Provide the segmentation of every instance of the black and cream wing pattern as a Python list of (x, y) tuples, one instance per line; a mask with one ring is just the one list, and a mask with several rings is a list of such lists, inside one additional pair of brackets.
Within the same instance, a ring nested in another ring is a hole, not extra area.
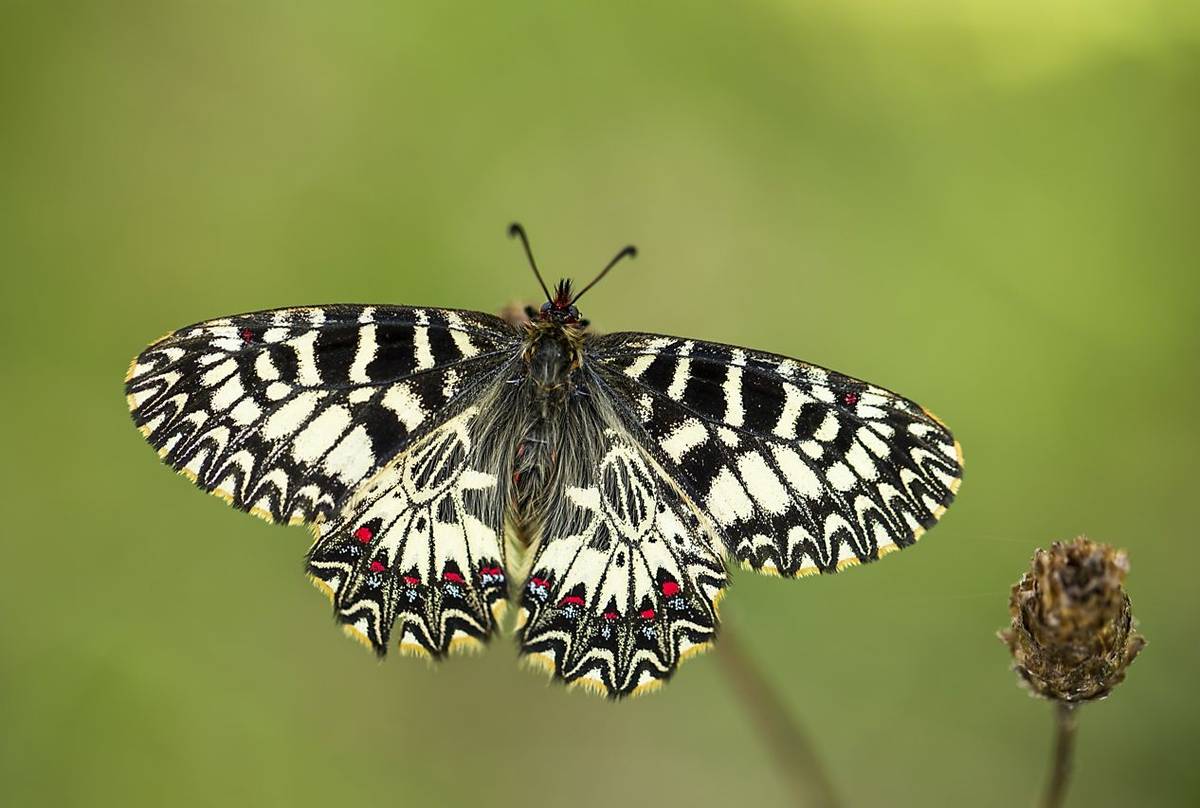
[(435, 654), (488, 637), (508, 592), (502, 562), (503, 509), (497, 474), (474, 466), (472, 425), (478, 416), (479, 390), (492, 383), (520, 345), (518, 337), (507, 323), (487, 315), (437, 309), (359, 306), (325, 306), (259, 312), (200, 323), (165, 336), (136, 357), (125, 382), (134, 421), (165, 462), (233, 506), (275, 522), (311, 524), (317, 537), (309, 556), (309, 574), (334, 603), (335, 615), (349, 633), (383, 653), (395, 626), (401, 647)]
[(478, 646), (503, 630), (515, 632), (523, 656), (568, 683), (617, 697), (644, 692), (669, 679), (681, 661), (713, 643), (729, 563), (784, 577), (833, 572), (910, 545), (939, 518), (956, 494), (962, 471), (962, 453), (948, 429), (922, 406), (880, 387), (786, 357), (708, 342), (640, 333), (597, 335), (586, 330), (565, 282), (531, 321), (516, 325), (486, 314), (448, 309), (350, 305), (281, 309), (209, 320), (169, 334), (142, 351), (129, 368), (125, 388), (134, 421), (165, 462), (229, 504), (276, 523), (306, 523), (314, 534), (307, 569), (346, 632), (381, 655), (390, 647), (431, 658)]
[(678, 484), (691, 495), (730, 555), (747, 568), (787, 577), (835, 571), (911, 545), (938, 520), (957, 492), (962, 470), (961, 449), (943, 423), (923, 407), (889, 391), (839, 373), (782, 356), (700, 341), (630, 332), (597, 338), (592, 353), (599, 382), (623, 408), (626, 422)]

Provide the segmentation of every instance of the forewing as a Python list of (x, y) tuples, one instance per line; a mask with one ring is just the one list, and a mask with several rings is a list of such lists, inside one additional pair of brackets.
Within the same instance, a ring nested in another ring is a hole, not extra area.
[[(577, 460), (564, 459), (564, 483), (550, 503), (547, 521), (521, 598), (521, 647), (524, 654), (563, 680), (617, 697), (650, 689), (672, 674), (681, 660), (708, 646), (717, 624), (716, 605), (727, 578), (710, 530), (697, 510), (624, 430), (606, 427), (596, 438), (595, 453), (580, 451)], [(588, 436), (576, 436), (586, 446)]]
[(332, 599), (336, 617), (350, 634), (383, 655), (395, 626), (401, 651), (440, 656), (448, 651), (478, 644), (490, 635), (507, 596), (502, 543), (503, 508), (498, 476), (480, 462), (478, 426), (479, 405), (473, 405), (413, 443), (368, 481), (335, 518), (322, 522), (309, 557), (309, 575)]
[(358, 485), (372, 476), (414, 440), (457, 412), (512, 359), (519, 345), (519, 333), (499, 319), (479, 313), (438, 309), (342, 305), (265, 311), (206, 321), (172, 333), (151, 345), (131, 363), (125, 388), (135, 423), (167, 463), (238, 508), (274, 521), (306, 522), (332, 516)]
[(625, 333), (594, 338), (588, 345), (588, 365), (615, 401), (633, 430), (640, 430), (659, 460), (721, 532), (728, 550), (745, 565), (764, 572), (790, 576), (834, 571), (910, 545), (939, 518), (953, 498), (962, 478), (961, 449), (945, 425), (921, 406), (890, 391), (835, 372), (781, 356), (705, 342), (656, 335)]

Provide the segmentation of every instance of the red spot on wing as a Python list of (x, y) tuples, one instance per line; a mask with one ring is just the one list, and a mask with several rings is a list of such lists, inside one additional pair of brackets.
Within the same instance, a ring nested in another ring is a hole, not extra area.
[(612, 621), (618, 619), (620, 615), (616, 612), (604, 612), (603, 616), (605, 620)]
[(370, 567), (371, 571), (376, 572), (381, 572), (386, 569), (384, 564), (377, 560), (371, 561)]
[(649, 608), (640, 612), (640, 617), (645, 620), (649, 620), (653, 619), (656, 615), (655, 609)]
[(243, 328), (240, 333), (240, 337), (245, 343), (249, 343), (253, 341), (254, 334), (251, 329), (247, 328)]
[(373, 536), (373, 532), (367, 527), (363, 526), (354, 531), (353, 536), (359, 541), (363, 543), (369, 542)]
[(843, 402), (848, 406), (854, 406), (858, 402), (860, 397), (858, 393), (853, 391), (843, 394)]
[(538, 586), (545, 587), (549, 586), (549, 581), (536, 577), (531, 577), (531, 583)]
[(450, 571), (443, 572), (443, 579), (453, 583), (464, 583), (464, 579), (462, 575), (456, 572)]
[(678, 583), (668, 579), (661, 584), (661, 590), (664, 596), (671, 597), (679, 593), (680, 587)]
[(420, 584), (420, 579), (416, 577), (407, 575), (403, 577), (403, 579), (407, 585), (414, 586)]
[(585, 602), (582, 597), (575, 595), (567, 595), (560, 602), (559, 606), (574, 605), (583, 606)]

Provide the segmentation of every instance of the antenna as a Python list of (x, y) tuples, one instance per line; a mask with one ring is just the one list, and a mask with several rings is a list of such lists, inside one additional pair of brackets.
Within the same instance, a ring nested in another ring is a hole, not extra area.
[(570, 301), (572, 305), (607, 274), (615, 265), (625, 258), (635, 258), (637, 255), (637, 248), (631, 245), (629, 245), (620, 250), (617, 254), (604, 268), (595, 279), (586, 286)]
[(552, 300), (551, 296), (538, 268), (533, 255), (528, 238), (524, 229), (519, 223), (513, 222), (508, 229), (508, 234), (510, 238), (519, 238), (522, 244), (529, 263), (548, 301)]

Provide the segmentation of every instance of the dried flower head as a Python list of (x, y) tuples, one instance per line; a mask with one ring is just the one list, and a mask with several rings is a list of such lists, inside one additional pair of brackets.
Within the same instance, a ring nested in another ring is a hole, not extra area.
[(1124, 551), (1080, 537), (1069, 543), (1055, 542), (1049, 551), (1037, 550), (1030, 569), (1012, 589), (1010, 607), (1012, 618), (1011, 628), (1000, 632), (1000, 637), (1008, 646), (1014, 658), (1014, 668), (1034, 694), (1070, 704), (1103, 698), (1124, 678), (1126, 669), (1146, 643), (1134, 629), (1129, 599), (1121, 586), (1129, 567)]

